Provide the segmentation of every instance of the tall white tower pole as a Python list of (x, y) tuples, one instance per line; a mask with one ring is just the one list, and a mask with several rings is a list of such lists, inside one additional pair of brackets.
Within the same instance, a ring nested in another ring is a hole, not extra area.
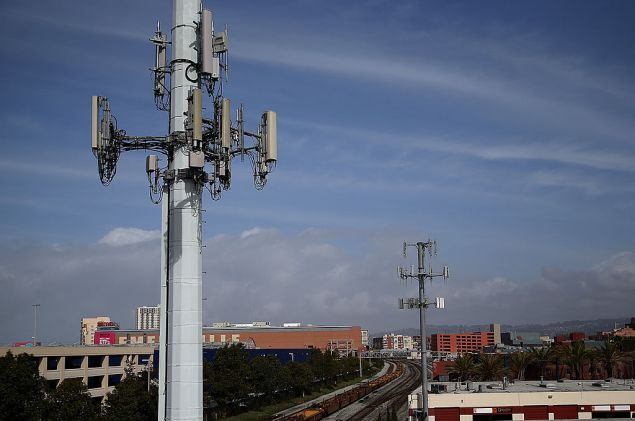
[[(262, 189), (277, 161), (276, 112), (264, 111), (257, 132), (245, 132), (242, 107), (238, 110), (237, 127), (232, 127), (230, 100), (213, 88), (218, 82), (222, 88), (222, 74), (227, 74), (227, 32), (214, 33), (211, 11), (202, 11), (201, 0), (173, 0), (172, 39), (172, 60), (166, 65), (165, 53), (168, 42), (158, 25), (154, 37), (150, 39), (155, 46), (154, 87), (155, 104), (159, 110), (168, 110), (165, 101), (165, 75), (170, 74), (169, 135), (164, 137), (150, 136), (127, 136), (125, 130), (118, 129), (106, 97), (93, 96), (91, 100), (91, 148), (98, 162), (98, 171), (102, 184), (108, 186), (114, 177), (119, 156), (122, 151), (147, 150), (167, 154), (168, 168), (159, 168), (158, 155), (147, 155), (146, 167), (151, 199), (155, 204), (162, 200), (161, 298), (159, 365), (159, 421), (203, 420), (202, 343), (202, 304), (201, 199), (203, 187), (207, 184), (213, 199), (219, 199), (222, 191), (229, 189), (231, 184), (231, 160), (236, 156), (248, 156), (252, 164), (254, 183), (257, 189)], [(202, 86), (212, 98), (212, 119), (203, 119)], [(253, 140), (253, 146), (245, 145), (245, 137)], [(211, 164), (212, 172), (205, 172), (205, 164)], [(155, 200), (161, 185), (163, 189), (159, 200)]]
[[(202, 268), (200, 229), (201, 223), (201, 189), (191, 178), (176, 176), (169, 186), (169, 211), (167, 295), (167, 338), (160, 338), (166, 341), (166, 351), (167, 355), (165, 419), (170, 421), (181, 420), (203, 420), (202, 393), (203, 389), (202, 374)], [(197, 80), (198, 76), (190, 63), (198, 63), (196, 23), (200, 21), (201, 0), (173, 0), (172, 51), (170, 121), (170, 133), (185, 132), (185, 122), (190, 90), (198, 87), (198, 83), (187, 79)], [(188, 152), (183, 148), (175, 150), (170, 158), (170, 168), (174, 170), (189, 170)], [(186, 75), (189, 66), (191, 74)]]

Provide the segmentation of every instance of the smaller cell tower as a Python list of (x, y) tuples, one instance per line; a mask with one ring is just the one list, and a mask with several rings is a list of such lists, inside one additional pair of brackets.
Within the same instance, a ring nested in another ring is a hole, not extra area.
[[(438, 296), (433, 304), (425, 295), (425, 281), (438, 277), (449, 278), (449, 273), (448, 266), (443, 266), (442, 273), (432, 273), (431, 260), (433, 253), (436, 257), (437, 251), (437, 246), (436, 241), (429, 240), (425, 242), (410, 243), (403, 242), (403, 257), (407, 258), (407, 247), (417, 247), (418, 265), (416, 271), (414, 265), (407, 269), (400, 266), (398, 268), (398, 274), (400, 279), (405, 280), (417, 278), (419, 286), (419, 298), (399, 298), (399, 309), (419, 309), (420, 313), (421, 356), (422, 378), (422, 399), (423, 403), (420, 408), (423, 420), (428, 419), (427, 380), (428, 375), (427, 352), (426, 315), (426, 310), (432, 306), (441, 309), (445, 307), (445, 299)], [(428, 259), (428, 270), (426, 273), (426, 254)]]

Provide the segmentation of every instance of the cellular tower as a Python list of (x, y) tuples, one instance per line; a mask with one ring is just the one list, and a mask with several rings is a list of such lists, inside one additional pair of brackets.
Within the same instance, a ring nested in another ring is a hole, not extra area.
[[(223, 190), (229, 189), (231, 183), (232, 159), (238, 157), (251, 163), (255, 188), (262, 189), (277, 160), (276, 112), (268, 111), (263, 112), (256, 132), (245, 131), (242, 104), (236, 111), (236, 117), (232, 123), (230, 100), (223, 95), (223, 84), (228, 72), (228, 31), (215, 31), (211, 11), (202, 8), (201, 0), (173, 0), (171, 42), (158, 25), (151, 41), (155, 48), (155, 62), (153, 67), (155, 104), (159, 110), (169, 111), (169, 133), (165, 136), (130, 136), (116, 124), (106, 97), (92, 96), (92, 150), (98, 162), (99, 174), (102, 184), (108, 185), (115, 175), (119, 156), (124, 151), (145, 150), (165, 155), (165, 162), (155, 154), (147, 155), (146, 166), (151, 201), (162, 204), (161, 303), (159, 382), (159, 420), (203, 420), (202, 390), (202, 193), (206, 187), (213, 200), (218, 200)], [(171, 50), (172, 60), (167, 61), (167, 49)]]

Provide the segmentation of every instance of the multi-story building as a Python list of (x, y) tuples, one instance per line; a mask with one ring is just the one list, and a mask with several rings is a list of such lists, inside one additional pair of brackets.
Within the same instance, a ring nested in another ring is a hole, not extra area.
[(91, 346), (48, 346), (26, 347), (0, 347), (0, 354), (4, 356), (8, 350), (14, 355), (23, 354), (31, 354), (36, 360), (39, 372), (51, 388), (56, 388), (64, 379), (81, 378), (84, 384), (88, 387), (88, 391), (93, 398), (100, 399), (113, 390), (125, 375), (125, 368), (129, 367), (136, 373), (152, 368), (154, 351), (154, 345), (131, 345), (126, 346), (109, 346), (105, 347)]
[(473, 332), (471, 333), (437, 334), (431, 335), (431, 350), (436, 351), (454, 353), (463, 353), (479, 351), (488, 346), (496, 345), (494, 332)]
[(393, 333), (387, 334), (382, 336), (382, 348), (392, 350), (409, 350), (413, 349), (413, 341), (411, 336), (403, 335), (396, 335)]
[[(202, 330), (202, 339), (204, 344), (222, 345), (241, 342), (249, 348), (306, 349), (336, 350), (341, 353), (362, 351), (364, 349), (361, 340), (361, 328), (357, 326), (320, 326), (295, 324), (284, 326), (256, 325), (251, 323), (247, 324), (215, 323), (211, 326), (205, 326)], [(159, 342), (159, 330), (118, 330), (99, 332), (95, 334), (95, 344), (151, 344)]]
[(383, 348), (383, 338), (381, 337), (373, 337), (372, 340), (372, 349), (378, 350)]
[(155, 330), (160, 328), (160, 306), (159, 305), (155, 306), (142, 306), (136, 308), (135, 325), (137, 330)]
[(361, 332), (361, 341), (362, 345), (366, 348), (368, 348), (369, 344), (369, 339), (368, 330), (366, 329), (362, 329)]
[(490, 324), (490, 332), (494, 332), (494, 343), (495, 345), (502, 344), (502, 340), (501, 325), (498, 323), (492, 323), (494, 324)]
[(95, 333), (97, 330), (99, 323), (107, 323), (111, 321), (110, 317), (106, 316), (99, 316), (95, 317), (81, 318), (80, 343), (81, 345), (94, 344), (95, 342)]

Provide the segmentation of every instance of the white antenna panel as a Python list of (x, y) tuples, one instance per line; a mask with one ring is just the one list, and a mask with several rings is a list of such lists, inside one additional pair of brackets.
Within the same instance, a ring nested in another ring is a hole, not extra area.
[(191, 102), (192, 110), (191, 108), (192, 130), (192, 138), (195, 143), (202, 142), (202, 99), (201, 90), (195, 87), (191, 92), (192, 97)]
[[(213, 38), (212, 33), (213, 23), (211, 10), (203, 9), (200, 22), (200, 54), (201, 74), (206, 75), (212, 75), (214, 78), (214, 73), (218, 74), (218, 70), (214, 71), (214, 58), (212, 42)], [(218, 59), (216, 59), (216, 63), (218, 63)]]
[(265, 159), (267, 162), (276, 161), (277, 159), (277, 117), (276, 112), (272, 111), (265, 111), (262, 117), (263, 131), (265, 151)]

